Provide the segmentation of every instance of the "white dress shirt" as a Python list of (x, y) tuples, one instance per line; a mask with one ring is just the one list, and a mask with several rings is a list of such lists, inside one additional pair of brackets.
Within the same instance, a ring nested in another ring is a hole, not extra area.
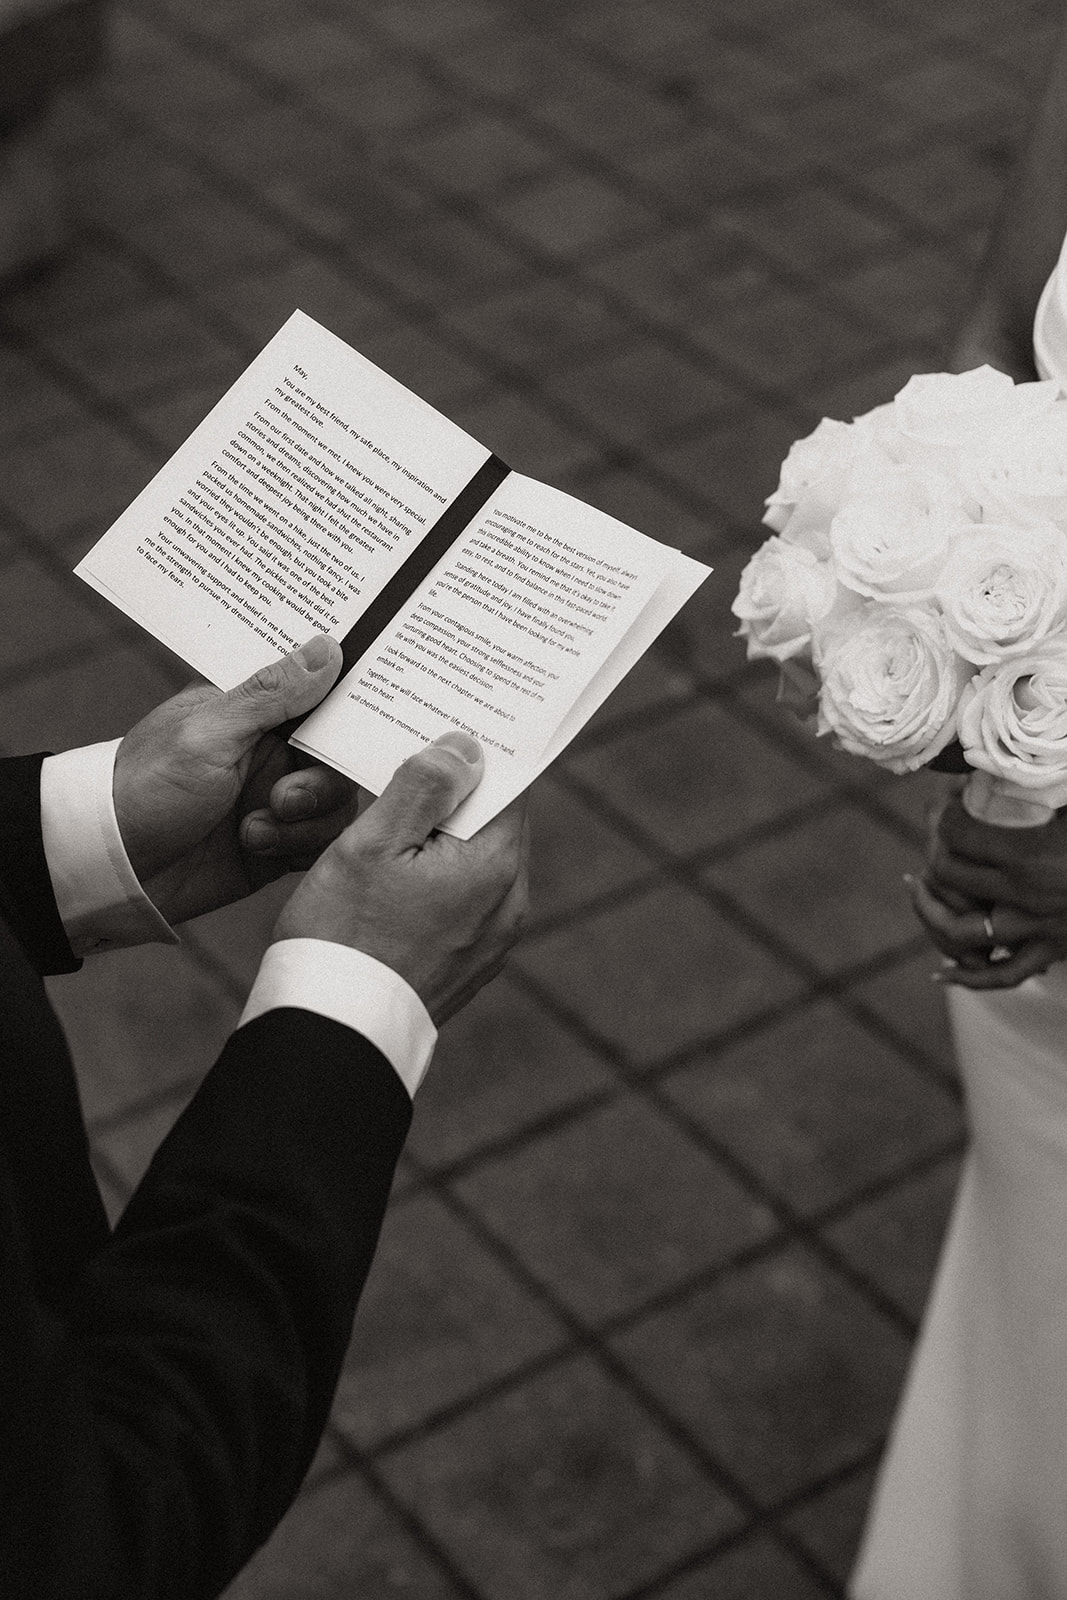
[[(47, 757), (41, 767), (42, 840), (60, 914), (76, 957), (151, 942), (179, 943), (178, 938), (142, 889), (123, 846), (112, 799), (114, 761), (120, 739)], [(289, 939), (268, 946), (237, 1026), (278, 1007), (295, 1007), (328, 1017), (364, 1035), (384, 1054), (412, 1096), (426, 1072), (436, 1040), (436, 1030), (418, 995), (398, 973), (369, 955), (335, 943), (313, 939)]]

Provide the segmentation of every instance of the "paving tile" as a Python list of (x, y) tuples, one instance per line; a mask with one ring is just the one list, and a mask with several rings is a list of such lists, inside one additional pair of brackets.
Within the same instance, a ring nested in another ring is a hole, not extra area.
[(151, 944), (88, 959), (79, 972), (49, 979), (49, 995), (66, 1031), (78, 1071), (86, 1117), (92, 1123), (113, 1118), (147, 1100), (156, 1101), (206, 1073), (236, 1022), (237, 1004), (181, 947)]
[(567, 30), (627, 61), (640, 63), (673, 49), (678, 49), (688, 55), (702, 46), (705, 22), (700, 8), (687, 4), (655, 3), (651, 0), (628, 0), (629, 3), (589, 4), (568, 9), (563, 19)]
[(907, 146), (915, 133), (906, 109), (894, 100), (881, 83), (858, 85), (854, 76), (848, 76), (830, 88), (820, 81), (800, 103), (784, 101), (771, 116), (762, 116), (764, 136), (786, 143), (795, 142), (819, 168), (829, 171), (841, 170), (844, 176), (854, 175), (859, 161), (877, 159)]
[(699, 363), (676, 354), (654, 338), (635, 341), (633, 348), (623, 353), (599, 358), (546, 381), (545, 387), (560, 402), (586, 420), (599, 435), (605, 434), (626, 444), (638, 444), (683, 425), (690, 425), (724, 407), (731, 398), (729, 390)]
[(911, 774), (890, 776), (892, 780), (878, 787), (878, 800), (895, 816), (910, 826), (919, 860), (924, 850), (933, 818), (952, 792), (961, 784), (959, 779), (926, 769), (921, 769)]
[(460, 216), (446, 216), (421, 219), (416, 226), (394, 234), (355, 235), (348, 246), (353, 260), (366, 269), (385, 276), (403, 292), (425, 299), (435, 311), (523, 277), (520, 259), (474, 223)]
[(7, 674), (25, 671), (34, 658), (51, 657), (100, 641), (104, 631), (104, 624), (96, 608), (85, 601), (87, 592), (76, 579), (59, 580), (32, 559), (19, 559), (5, 568), (0, 586), (0, 596), (4, 625), (0, 633), (0, 668)]
[(532, 282), (449, 312), (444, 320), (448, 326), (486, 351), (494, 360), (535, 373), (555, 373), (575, 364), (592, 352), (611, 344), (617, 347), (631, 336), (625, 320), (606, 306), (600, 294), (562, 280), (551, 278)]
[(534, 1275), (588, 1324), (599, 1324), (627, 1312), (769, 1236), (773, 1229), (770, 1213), (746, 1193), (708, 1156), (658, 1111), (632, 1095), (598, 1108), (529, 1143), (518, 1153), (483, 1163), (457, 1183), (457, 1192)]
[(402, 1520), (352, 1472), (336, 1475), (304, 1491), (268, 1541), (224, 1593), (222, 1600), (313, 1600), (340, 1600), (344, 1596), (400, 1597), (404, 1600), (461, 1600), (462, 1593), (428, 1551), (414, 1539)]
[(147, 482), (158, 463), (104, 423), (94, 420), (84, 424), (28, 436), (6, 458), (0, 486), (0, 502), (34, 530), (50, 538), (69, 525), (95, 519), (103, 532), (107, 524)]
[(250, 988), (280, 911), (299, 880), (299, 875), (287, 873), (249, 897), (186, 923), (181, 930), (183, 939), (203, 964), (218, 975), (230, 993), (242, 1001)]
[(414, 1118), (406, 1146), (425, 1167), (443, 1166), (466, 1157), (494, 1141), (518, 1138), (525, 1129), (582, 1100), (614, 1092), (617, 1081), (594, 1053), (552, 1019), (548, 1013), (504, 974), (480, 992), (441, 1032), (430, 1071), (415, 1097)]
[(417, 49), (430, 45), (445, 46), (458, 37), (470, 33), (478, 34), (498, 21), (498, 8), (488, 0), (453, 0), (448, 6), (440, 6), (433, 0), (390, 0), (389, 4), (379, 6), (379, 22), (400, 42), (407, 43)]
[(449, 126), (458, 117), (456, 102), (432, 78), (401, 64), (375, 72), (354, 82), (331, 80), (309, 85), (306, 92), (311, 101), (349, 131), (373, 145), (378, 145), (388, 154), (391, 143), (397, 136)]
[(960, 1133), (959, 1113), (951, 1097), (900, 1061), (896, 1053), (829, 1003), (797, 1012), (718, 1055), (680, 1069), (663, 1083), (664, 1093), (719, 1146), (724, 1146), (776, 1196), (803, 1213), (837, 1204), (946, 1145)]
[(792, 826), (772, 840), (742, 850), (732, 858), (708, 868), (707, 881), (731, 894), (766, 928), (775, 932), (822, 970), (833, 971), (870, 959), (914, 939), (913, 915), (899, 892), (900, 879), (914, 859), (911, 850), (852, 807), (835, 806), (820, 816)]
[(160, 465), (190, 435), (230, 386), (226, 376), (195, 383), (190, 386), (150, 394), (135, 401), (127, 407), (131, 419), (157, 441), (161, 450)]
[(866, 14), (852, 6), (823, 7), (806, 5), (784, 15), (775, 42), (781, 53), (795, 65), (820, 74), (835, 73), (854, 75), (866, 73), (907, 46), (894, 20)]
[(372, 1272), (365, 1287), (333, 1409), (333, 1425), (346, 1439), (367, 1449), (393, 1434), (406, 1432), (565, 1342), (565, 1329), (531, 1298), (434, 1195), (414, 1194), (389, 1206)]
[(692, 698), (694, 685), (691, 675), (676, 667), (664, 651), (654, 647), (635, 665), (587, 723), (570, 748), (575, 753), (597, 742), (602, 735), (619, 729), (655, 709), (667, 710)]
[[(891, 774), (876, 761), (858, 757), (839, 748), (831, 735), (817, 735), (808, 717), (791, 709), (787, 697), (783, 702), (783, 691), (777, 666), (767, 660), (756, 660), (750, 663), (735, 687), (740, 714), (751, 716), (767, 735), (795, 752), (799, 760), (812, 765), (838, 784), (841, 790), (876, 795), (879, 801), (896, 789), (906, 789), (915, 776)], [(740, 643), (735, 639), (730, 650), (735, 653)], [(712, 659), (714, 663), (716, 647), (712, 639)]]
[[(754, 529), (750, 537), (717, 547), (708, 553), (714, 571), (669, 626), (665, 638), (661, 635), (662, 647), (680, 669), (708, 681), (737, 677), (745, 672), (747, 653), (744, 640), (738, 637), (739, 622), (730, 609), (739, 589), (741, 577), (767, 529), (755, 529), (755, 515), (750, 516)], [(776, 739), (783, 727), (792, 732), (789, 714), (775, 704), (779, 672), (771, 662), (753, 662), (750, 671), (757, 674), (761, 692), (755, 703), (774, 711)], [(757, 503), (756, 511), (762, 511), (762, 503)]]
[(382, 57), (375, 45), (357, 31), (304, 13), (300, 17), (300, 27), (285, 31), (276, 28), (264, 33), (250, 31), (235, 42), (235, 53), (238, 58), (289, 87), (296, 85), (303, 88), (338, 79), (359, 79), (381, 68)]
[(649, 1066), (677, 1050), (690, 1048), (782, 1003), (797, 992), (798, 980), (695, 894), (665, 884), (599, 914), (588, 916), (547, 937), (531, 938), (514, 959), (517, 966), (587, 1024), (633, 1067)]
[(772, 58), (769, 52), (748, 48), (745, 41), (715, 33), (704, 42), (704, 48), (686, 48), (684, 42), (653, 54), (650, 65), (660, 80), (661, 93), (685, 106), (698, 106), (710, 117), (731, 124), (745, 117), (754, 103), (766, 107), (780, 101), (791, 102), (799, 88), (798, 79), (788, 66)]
[(906, 340), (946, 341), (957, 322), (967, 274), (960, 263), (936, 248), (923, 247), (880, 258), (836, 278), (833, 288), (835, 298), (850, 305), (876, 329)]
[(516, 107), (529, 107), (536, 111), (549, 96), (555, 104), (581, 100), (583, 96), (612, 83), (611, 75), (594, 62), (576, 54), (573, 40), (550, 29), (499, 26), (473, 33), (448, 50), (449, 69), (460, 79), (474, 86), (481, 95), (491, 96), (513, 114)]
[(488, 372), (474, 360), (469, 359), (425, 325), (404, 326), (395, 315), (362, 338), (359, 347), (361, 352), (428, 402), (450, 415), (457, 406), (485, 393), (491, 382)]
[[(76, 241), (73, 248), (42, 277), (3, 298), (2, 306), (4, 321), (29, 331), (69, 329), (87, 321), (122, 313), (145, 302), (152, 294), (148, 284), (131, 262), (116, 249)], [(27, 404), (24, 392), (20, 403)]]
[(677, 854), (686, 855), (725, 843), (820, 796), (823, 787), (748, 727), (719, 706), (703, 701), (658, 718), (652, 727), (635, 729), (568, 761), (568, 768), (585, 784), (602, 795), (606, 803), (641, 828), (649, 838)]
[(828, 1230), (827, 1237), (848, 1261), (876, 1283), (916, 1324), (921, 1316), (939, 1255), (958, 1181), (959, 1163), (955, 1157), (940, 1164), (931, 1171), (909, 1181), (877, 1200), (863, 1203)]
[(894, 964), (848, 989), (847, 993), (876, 1014), (893, 1032), (939, 1068), (946, 1077), (955, 1078), (957, 1074), (950, 1027), (943, 988), (931, 981), (931, 973), (940, 969), (940, 958), (931, 946), (915, 956)]
[(262, 34), (276, 29), (285, 30), (291, 27), (293, 12), (292, 0), (229, 0), (229, 4), (217, 12), (197, 5), (196, 0), (163, 0), (162, 9), (195, 31), (213, 38), (224, 39), (243, 36), (247, 31)]
[(434, 189), (488, 202), (544, 171), (552, 164), (553, 154), (543, 143), (515, 126), (511, 120), (482, 113), (466, 115), (460, 122), (417, 135), (405, 143), (401, 157), (405, 170), (415, 172)]
[(781, 465), (793, 441), (809, 430), (790, 417), (755, 403), (735, 404), (727, 414), (715, 417), (676, 443), (666, 442), (656, 455), (662, 471), (684, 488), (700, 494), (723, 516), (763, 539), (760, 523), (766, 498), (778, 484)]
[(767, 1600), (773, 1596), (788, 1596), (790, 1600), (817, 1600), (834, 1592), (811, 1575), (797, 1559), (766, 1535), (757, 1535), (730, 1549), (724, 1554), (700, 1566), (656, 1592), (656, 1600), (707, 1600), (711, 1595), (716, 1600)]
[[(0, 726), (3, 748), (11, 754), (42, 750), (59, 751), (121, 736), (139, 719), (182, 686), (173, 674), (134, 646), (104, 643), (92, 656), (64, 664), (62, 647), (68, 638), (66, 629), (53, 640), (41, 640), (56, 649), (60, 664), (17, 678), (0, 688)], [(20, 635), (17, 585), (11, 599), (10, 621), (8, 613), (8, 577), (19, 570), (17, 562), (0, 571), (0, 601), (4, 614), (4, 635), (18, 645)], [(27, 620), (40, 628), (53, 592), (34, 583)], [(7, 670), (12, 673), (17, 661), (11, 660)]]
[(726, 217), (741, 233), (781, 263), (810, 273), (815, 280), (831, 278), (863, 257), (873, 255), (891, 246), (897, 236), (895, 229), (872, 211), (822, 183), (798, 184), (772, 198), (749, 201), (743, 209), (732, 202), (726, 209)]
[(685, 224), (659, 230), (655, 236), (604, 255), (585, 269), (588, 275), (623, 297), (628, 304), (649, 316), (687, 331), (715, 323), (728, 305), (732, 312), (740, 309), (742, 297), (774, 280), (774, 268), (759, 259), (734, 227), (725, 226), (716, 211), (712, 219), (702, 218), (698, 227)]
[[(768, 165), (765, 153), (755, 151), (735, 140), (723, 129), (713, 125), (696, 129), (677, 142), (664, 147), (657, 143), (635, 154), (625, 157), (623, 164), (640, 181), (651, 186), (681, 209), (705, 217), (710, 209), (750, 185), (766, 180)], [(806, 159), (805, 151), (795, 149), (775, 151), (774, 175), (779, 181), (787, 176), (787, 167), (796, 175)]]
[(378, 256), (403, 235), (410, 251), (421, 224), (437, 215), (427, 198), (407, 183), (348, 153), (345, 160), (323, 161), (320, 154), (310, 172), (303, 172), (303, 156), (295, 173), (287, 171), (284, 156), (274, 157), (272, 142), (265, 149), (250, 136), (251, 150), (245, 159), (267, 160), (272, 174), (260, 181), (272, 206), (304, 232), (318, 249), (343, 249), (350, 258), (352, 267), (364, 274), (368, 266), (380, 272), (392, 290), (389, 260), (382, 269), (377, 266)]
[(568, 1361), (417, 1444), (392, 1454), (380, 1467), (398, 1497), (412, 1507), (481, 1593), (517, 1600), (607, 1600), (649, 1581), (668, 1565), (698, 1551), (738, 1522), (731, 1504), (621, 1387), (584, 1357)]
[(791, 1247), (724, 1279), (667, 1311), (653, 1315), (612, 1341), (623, 1360), (760, 1502), (771, 1503), (863, 1458), (884, 1431), (903, 1375), (908, 1342), (875, 1313), (855, 1292), (805, 1251)]
[(262, 269), (220, 285), (208, 284), (201, 293), (206, 302), (261, 348), (295, 309), (301, 309), (355, 347), (370, 334), (392, 320), (393, 315), (386, 303), (330, 264), (303, 253), (266, 270)]
[(828, 382), (815, 381), (808, 385), (802, 400), (814, 427), (819, 418), (827, 416), (841, 420), (850, 420), (891, 399), (914, 374), (944, 370), (944, 337), (939, 337), (924, 344), (911, 340), (902, 348), (894, 341), (872, 353), (871, 359), (863, 369), (846, 378), (831, 376)]
[[(76, 397), (70, 394), (59, 378), (50, 376), (32, 357), (0, 344), (0, 439), (22, 435), (27, 439), (56, 427), (68, 427), (87, 421), (86, 413)], [(6, 497), (7, 486), (22, 448), (18, 452), (7, 450), (0, 479), (0, 497)]]
[(214, 195), (201, 194), (127, 227), (125, 234), (127, 243), (165, 272), (170, 280), (193, 288), (244, 274), (256, 268), (269, 268), (285, 259), (291, 247), (289, 236), (246, 208)]
[(739, 290), (736, 283), (723, 284), (723, 302), (735, 301), (727, 313), (727, 304), (708, 322), (691, 330), (691, 337), (715, 357), (771, 389), (803, 384), (809, 376), (853, 364), (862, 358), (872, 341), (869, 329), (846, 316), (840, 316), (808, 297), (782, 287), (769, 287), (751, 294)]
[(553, 93), (553, 87), (561, 82), (557, 73), (536, 105), (537, 118), (560, 132), (581, 149), (604, 153), (617, 160), (619, 154), (643, 148), (651, 141), (662, 145), (684, 136), (689, 126), (689, 94), (657, 93), (654, 85), (630, 78), (624, 84), (586, 70), (582, 75), (582, 92)]
[(788, 1518), (785, 1524), (811, 1553), (842, 1584), (848, 1579), (857, 1553), (868, 1506), (873, 1491), (874, 1473), (865, 1469), (847, 1477), (815, 1497)]
[(547, 776), (533, 787), (530, 806), (531, 842), (530, 915), (532, 924), (570, 912), (602, 895), (630, 886), (651, 873), (651, 862), (578, 797)]
[(105, 146), (88, 139), (82, 148), (64, 154), (73, 213), (93, 229), (103, 227), (120, 231), (162, 208), (179, 204), (203, 191), (203, 178), (148, 137), (136, 140), (122, 139)]
[[(579, 495), (625, 523), (673, 548), (681, 549), (695, 558), (714, 564), (719, 560), (718, 552), (726, 538), (722, 522), (709, 514), (694, 512), (679, 498), (648, 479), (639, 460), (635, 466), (607, 468), (587, 477), (578, 487)], [(648, 465), (655, 467), (655, 452), (648, 452)]]
[(885, 86), (886, 92), (894, 102), (902, 106), (910, 119), (924, 129), (951, 123), (971, 125), (984, 136), (988, 136), (991, 127), (1009, 126), (1020, 111), (1019, 95), (1001, 77), (984, 69), (980, 64), (933, 56), (916, 66), (893, 77)]
[(484, 394), (457, 403), (451, 418), (503, 459), (515, 470), (554, 482), (598, 460), (597, 445), (584, 437), (581, 431), (567, 425), (545, 406), (506, 387), (497, 386)]
[(178, 134), (184, 143), (202, 141), (210, 133), (220, 132), (226, 123), (238, 122), (244, 111), (258, 102), (255, 93), (222, 61), (207, 60), (201, 52), (186, 49), (175, 42), (165, 55), (128, 63), (124, 72), (104, 74), (99, 90), (107, 103), (126, 108), (165, 132)]
[(864, 189), (890, 202), (918, 222), (951, 240), (960, 228), (978, 221), (987, 222), (994, 212), (1006, 178), (1005, 163), (992, 140), (985, 144), (955, 140), (940, 145), (927, 142), (922, 150), (902, 155), (864, 170)]
[(243, 364), (238, 353), (211, 333), (202, 323), (176, 301), (143, 305), (105, 321), (94, 322), (78, 330), (42, 336), (41, 342), (98, 394), (113, 400), (125, 400), (146, 392), (209, 380), (227, 384), (235, 379)]
[(566, 172), (547, 181), (531, 184), (495, 207), (495, 215), (525, 242), (552, 257), (571, 260), (629, 236), (648, 231), (656, 223), (654, 213), (620, 188), (586, 172)]

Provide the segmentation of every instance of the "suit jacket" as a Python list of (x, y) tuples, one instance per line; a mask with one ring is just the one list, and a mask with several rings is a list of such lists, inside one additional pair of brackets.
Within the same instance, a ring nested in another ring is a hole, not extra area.
[(237, 1031), (161, 1148), (112, 1234), (91, 1171), (71, 1062), (39, 975), (76, 969), (55, 905), (41, 843), (38, 756), (0, 762), (0, 1594), (7, 1600), (195, 1600), (216, 1595), (269, 1533), (296, 1493), (324, 1427), (411, 1112), (409, 1096), (391, 1066), (366, 1039), (332, 1021), (295, 1008), (270, 1012)]

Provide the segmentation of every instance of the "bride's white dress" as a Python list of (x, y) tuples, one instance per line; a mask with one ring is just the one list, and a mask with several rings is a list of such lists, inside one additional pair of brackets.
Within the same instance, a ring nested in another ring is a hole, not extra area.
[[(966, 1087), (971, 1144), (923, 1326), (882, 1468), (850, 1591), (855, 1600), (1067, 1600), (1067, 962), (1016, 989), (983, 995), (955, 988), (949, 998), (957, 1055)], [(1067, 382), (1067, 244), (1036, 313), (1034, 343), (1040, 372)]]

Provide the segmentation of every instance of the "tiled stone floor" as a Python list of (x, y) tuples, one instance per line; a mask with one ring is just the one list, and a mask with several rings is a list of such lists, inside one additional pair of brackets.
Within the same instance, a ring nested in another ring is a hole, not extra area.
[[(775, 710), (771, 676), (745, 664), (727, 609), (785, 446), (825, 412), (845, 416), (887, 397), (910, 371), (937, 367), (1033, 93), (1057, 4), (1046, 0), (651, 0), (123, 0), (104, 78), (63, 102), (53, 129), (78, 216), (76, 247), (64, 267), (0, 303), (0, 728), (6, 750), (61, 747), (117, 733), (186, 678), (181, 666), (69, 576), (72, 565), (296, 304), (322, 320), (512, 461), (715, 563), (716, 575), (536, 792), (535, 920), (509, 972), (447, 1029), (424, 1091), (329, 1431), (302, 1499), (232, 1592), (233, 1600), (403, 1595), (418, 1600), (732, 1600), (840, 1595), (943, 1225), (963, 1135), (945, 1021), (899, 876), (917, 858), (930, 780), (889, 781), (804, 736)], [(278, 905), (277, 893), (188, 927), (183, 947), (110, 956), (53, 986), (79, 1057), (103, 1189), (118, 1207), (231, 1024)]]

